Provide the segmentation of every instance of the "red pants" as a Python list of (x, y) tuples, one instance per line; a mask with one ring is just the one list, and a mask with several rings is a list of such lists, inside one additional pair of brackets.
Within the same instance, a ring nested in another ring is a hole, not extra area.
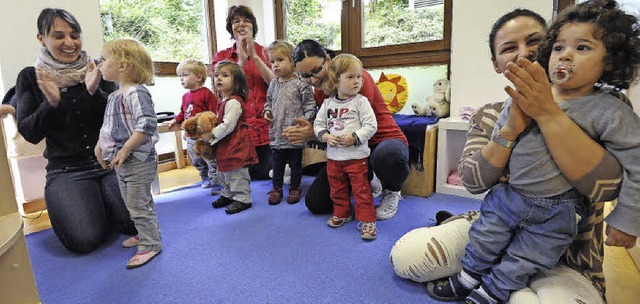
[(355, 204), (355, 218), (360, 221), (367, 222), (376, 222), (376, 213), (374, 205), (373, 198), (368, 177), (368, 159), (361, 159), (340, 161), (330, 160), (327, 161), (327, 171), (330, 188), (330, 195), (334, 205), (334, 210), (333, 215), (342, 218), (348, 218), (351, 214), (351, 210), (349, 190), (349, 183), (353, 193)]

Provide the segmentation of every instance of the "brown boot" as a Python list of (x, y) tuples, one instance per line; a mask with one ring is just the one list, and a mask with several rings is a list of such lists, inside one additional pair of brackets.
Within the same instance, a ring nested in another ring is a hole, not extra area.
[(283, 197), (283, 192), (282, 188), (273, 188), (268, 194), (268, 201), (269, 205), (278, 205), (281, 201)]
[(289, 192), (287, 199), (287, 202), (290, 204), (294, 204), (299, 202), (301, 198), (301, 192), (300, 188), (291, 188), (290, 187)]

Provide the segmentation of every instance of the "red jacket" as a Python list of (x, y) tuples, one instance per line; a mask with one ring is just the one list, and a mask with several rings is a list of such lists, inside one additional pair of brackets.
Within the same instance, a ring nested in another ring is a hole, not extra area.
[(239, 100), (242, 107), (242, 113), (239, 118), (233, 131), (218, 142), (217, 144), (216, 158), (219, 172), (229, 172), (250, 164), (254, 164), (258, 163), (258, 158), (253, 143), (247, 139), (249, 134), (246, 120), (245, 102), (238, 96), (231, 96), (219, 103), (217, 114), (219, 118), (224, 118), (224, 109), (228, 100), (233, 99)]

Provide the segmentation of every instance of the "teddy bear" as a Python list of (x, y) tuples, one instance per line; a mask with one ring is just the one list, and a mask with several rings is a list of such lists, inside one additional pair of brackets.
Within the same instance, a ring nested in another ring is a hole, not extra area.
[(441, 118), (449, 116), (450, 106), (450, 91), (449, 80), (445, 78), (439, 79), (433, 84), (433, 94), (426, 96), (426, 104), (422, 105), (415, 103), (412, 104), (412, 109), (416, 115), (423, 116), (429, 116), (434, 115)]
[(200, 140), (200, 135), (206, 132), (211, 132), (218, 123), (218, 118), (216, 114), (210, 111), (204, 111), (206, 112), (201, 112), (185, 120), (182, 124), (182, 128), (188, 137), (196, 140), (194, 150), (197, 156), (207, 159), (215, 159), (215, 146), (213, 146)]

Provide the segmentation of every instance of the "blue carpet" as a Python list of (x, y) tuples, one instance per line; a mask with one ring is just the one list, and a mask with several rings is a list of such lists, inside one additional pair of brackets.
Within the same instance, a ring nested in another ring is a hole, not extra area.
[[(254, 181), (252, 185), (253, 208), (230, 217), (221, 209), (213, 209), (210, 203), (215, 199), (204, 190), (195, 185), (157, 196), (156, 201), (164, 248), (163, 252), (146, 266), (132, 270), (125, 270), (125, 263), (135, 252), (135, 248), (126, 249), (119, 246), (125, 235), (113, 235), (104, 246), (88, 255), (78, 255), (69, 252), (59, 243), (51, 229), (28, 235), (27, 243), (40, 296), (44, 303), (299, 303), (439, 303), (428, 298), (423, 285), (399, 278), (394, 273), (388, 259), (391, 248), (400, 237), (414, 228), (433, 225), (436, 211), (445, 209), (455, 214), (479, 208), (479, 201), (450, 195), (434, 194), (427, 198), (404, 196), (397, 215), (392, 219), (378, 222), (378, 238), (370, 242), (361, 240), (356, 220), (336, 229), (326, 226), (327, 215), (312, 215), (306, 209), (303, 201), (292, 206), (284, 202), (276, 206), (268, 206), (265, 193), (271, 188), (271, 181)], [(313, 177), (304, 176), (302, 188), (307, 188)]]

